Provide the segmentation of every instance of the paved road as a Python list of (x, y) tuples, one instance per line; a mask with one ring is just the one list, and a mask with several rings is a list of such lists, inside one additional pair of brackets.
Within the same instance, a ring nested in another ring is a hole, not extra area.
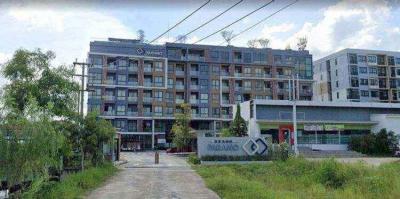
[(93, 191), (88, 197), (90, 199), (103, 199), (114, 198), (123, 199), (127, 198), (132, 199), (138, 198), (143, 199), (208, 199), (220, 198), (215, 193), (207, 188), (200, 176), (197, 175), (190, 167), (183, 158), (176, 157), (165, 153), (160, 153), (160, 164), (156, 165), (154, 163), (154, 152), (139, 152), (137, 153), (123, 153), (122, 158), (126, 159), (128, 163), (120, 166), (121, 171), (107, 181), (105, 185)]

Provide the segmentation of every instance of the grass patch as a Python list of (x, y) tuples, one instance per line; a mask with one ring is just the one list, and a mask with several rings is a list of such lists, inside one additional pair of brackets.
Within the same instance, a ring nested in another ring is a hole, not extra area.
[(192, 167), (202, 176), (209, 188), (213, 190), (222, 198), (261, 198), (302, 198), (306, 199), (313, 198), (372, 198), (400, 198), (400, 162), (384, 164), (378, 167), (368, 166), (362, 163), (352, 164), (343, 164), (330, 159), (319, 162), (308, 161), (301, 158), (289, 158), (286, 162), (276, 161), (270, 164), (225, 165), (202, 166), (202, 165)]
[(49, 182), (45, 184), (34, 194), (32, 198), (55, 199), (61, 199), (79, 198), (88, 191), (93, 189), (97, 187), (116, 172), (118, 169), (109, 163), (98, 167), (93, 167), (77, 173), (66, 176), (61, 182)]

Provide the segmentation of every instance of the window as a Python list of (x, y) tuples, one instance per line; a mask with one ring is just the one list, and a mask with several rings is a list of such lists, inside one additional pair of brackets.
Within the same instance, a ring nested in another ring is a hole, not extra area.
[(395, 65), (395, 61), (393, 56), (388, 56), (388, 65), (393, 66)]
[(361, 78), (360, 81), (360, 85), (367, 85), (368, 87), (368, 79), (365, 79)]
[(166, 110), (166, 114), (171, 115), (173, 115), (174, 111), (173, 113), (173, 108), (171, 107), (167, 107)]
[(126, 109), (125, 105), (118, 105), (117, 108), (117, 115), (124, 115), (125, 113), (125, 109)]
[(366, 56), (360, 55), (358, 55), (358, 62), (361, 63), (366, 63)]
[(204, 75), (207, 75), (208, 73), (208, 66), (206, 65), (201, 65), (200, 68), (200, 73)]
[(127, 77), (126, 75), (118, 75), (118, 83), (121, 84), (125, 84), (126, 83)]
[(217, 64), (217, 66), (215, 65), (213, 66), (212, 67), (212, 73), (217, 74), (219, 74), (220, 70), (220, 68)]
[(377, 74), (377, 68), (375, 67), (369, 67), (369, 74)]
[(375, 55), (368, 55), (367, 60), (369, 65), (370, 64), (376, 65), (377, 63), (377, 56)]
[(163, 109), (161, 106), (156, 106), (155, 105), (154, 110), (155, 115), (162, 115)]
[(103, 60), (101, 56), (95, 56), (91, 58), (91, 61), (94, 67), (102, 68), (103, 64)]
[(154, 82), (155, 86), (163, 86), (163, 77), (156, 76), (158, 77), (154, 77)]
[(203, 89), (208, 89), (208, 80), (204, 79), (201, 79), (200, 82), (200, 88)]
[(355, 77), (351, 78), (351, 86), (354, 87), (359, 87), (359, 83), (358, 78), (353, 78)]
[(337, 99), (339, 99), (339, 92), (336, 93)]
[(118, 90), (117, 93), (117, 99), (120, 100), (125, 100), (126, 95), (126, 91), (124, 90)]
[(243, 99), (242, 100), (242, 95), (238, 94), (237, 96), (236, 94), (236, 101), (237, 103), (241, 103)]
[(124, 129), (125, 127), (126, 122), (123, 120), (116, 120), (115, 119), (114, 124), (115, 127), (120, 129)]
[(338, 70), (336, 68), (335, 73), (335, 75), (338, 76)]
[(154, 93), (154, 97), (156, 101), (163, 101), (163, 92), (161, 91), (155, 91)]
[(220, 109), (218, 108), (214, 108), (212, 109), (213, 113), (214, 116), (219, 116), (220, 114)]
[(371, 97), (378, 97), (378, 91), (371, 91), (370, 94), (371, 92)]
[(256, 99), (264, 99), (266, 98), (262, 95), (256, 95)]
[(351, 66), (350, 70), (351, 68), (351, 75), (358, 75), (358, 67), (356, 66)]
[(280, 64), (282, 61), (282, 56), (280, 55), (275, 55), (274, 58), (274, 63)]
[(200, 99), (201, 103), (208, 103), (208, 94), (207, 93), (203, 93), (200, 95)]
[(201, 108), (200, 110), (200, 114), (204, 116), (208, 116), (208, 108)]
[(368, 72), (368, 68), (366, 67), (359, 67), (359, 73), (362, 74), (367, 74)]
[(378, 80), (376, 79), (369, 79), (369, 85), (372, 86), (377, 86), (378, 84)]
[(219, 101), (219, 94), (213, 93), (212, 96), (212, 100), (215, 101)]
[(153, 65), (154, 63), (155, 71), (160, 72), (164, 71), (163, 70), (163, 63), (161, 62), (154, 62)]
[(100, 110), (100, 104), (90, 104), (89, 107), (89, 111), (92, 112), (98, 112), (99, 114)]
[(349, 54), (349, 63), (352, 64), (357, 64), (357, 55), (355, 54)]
[(338, 62), (336, 57), (334, 60), (335, 65), (338, 65)]
[(396, 64), (396, 65), (400, 65), (400, 58), (396, 58), (396, 62), (395, 60)]
[(229, 52), (227, 51), (220, 51), (220, 55), (221, 61), (223, 61), (228, 62), (229, 60)]
[(212, 89), (219, 89), (219, 80), (212, 80)]
[(339, 86), (339, 82), (337, 80), (336, 82), (336, 88), (340, 87)]
[(217, 51), (210, 51), (209, 54), (211, 59), (216, 60), (219, 58), (219, 52)]
[(247, 88), (251, 88), (251, 82), (249, 81), (244, 81), (244, 87)]
[(168, 88), (173, 88), (174, 84), (174, 80), (172, 78), (168, 78)]
[(244, 73), (247, 74), (251, 74), (251, 68), (247, 67), (244, 68)]
[(364, 97), (369, 97), (369, 91), (365, 90), (361, 90), (361, 96)]

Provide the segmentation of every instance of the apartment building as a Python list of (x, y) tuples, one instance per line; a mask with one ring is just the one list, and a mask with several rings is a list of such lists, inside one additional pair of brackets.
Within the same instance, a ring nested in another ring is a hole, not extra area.
[(232, 105), (253, 99), (284, 100), (289, 98), (289, 88), (288, 81), (294, 73), (299, 75), (299, 88), (297, 94), (301, 100), (311, 100), (313, 79), (312, 58), (308, 51), (278, 50), (267, 48), (245, 48), (230, 46), (197, 45), (177, 43), (167, 43), (163, 45), (152, 45), (141, 43), (136, 40), (110, 38), (108, 41), (94, 41), (90, 43), (89, 61), (93, 65), (88, 69), (89, 79), (87, 85), (89, 89), (88, 110), (100, 112), (101, 117), (111, 121), (121, 135), (122, 149), (146, 149), (172, 142), (169, 135), (174, 119), (174, 114), (182, 111), (179, 105), (183, 103), (191, 104), (192, 118), (191, 127), (198, 132), (208, 135), (216, 133), (220, 128), (227, 127), (232, 119)]
[(400, 99), (400, 52), (380, 51), (375, 50), (353, 49), (345, 49), (320, 59), (314, 62), (314, 78), (315, 82), (314, 89), (314, 100), (321, 101), (343, 101), (366, 102), (376, 102), (397, 103)]

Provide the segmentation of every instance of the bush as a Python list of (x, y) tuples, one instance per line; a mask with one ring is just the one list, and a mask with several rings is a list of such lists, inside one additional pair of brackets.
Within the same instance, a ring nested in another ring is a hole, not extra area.
[(206, 161), (265, 161), (269, 160), (267, 156), (259, 155), (254, 155), (252, 156), (205, 156), (201, 157), (201, 160)]
[(33, 198), (42, 198), (46, 199), (61, 198), (79, 198), (83, 194), (91, 189), (95, 188), (103, 182), (109, 177), (113, 175), (118, 169), (112, 165), (107, 163), (98, 167), (94, 167), (77, 173), (71, 174), (67, 176), (60, 182), (47, 182), (34, 194)]
[(391, 131), (387, 132), (386, 129), (381, 129), (378, 133), (374, 134), (375, 133), (370, 133), (366, 135), (354, 137), (351, 137), (348, 146), (349, 149), (352, 150), (363, 153), (363, 154), (376, 155), (392, 155), (394, 152), (398, 143), (398, 137)]
[(289, 157), (289, 145), (286, 143), (281, 143), (278, 145), (270, 145), (268, 152), (268, 155), (269, 159), (274, 160), (282, 161), (286, 161)]
[(195, 164), (196, 165), (201, 163), (200, 159), (198, 158), (196, 154), (190, 154), (188, 158), (188, 162), (192, 164)]

